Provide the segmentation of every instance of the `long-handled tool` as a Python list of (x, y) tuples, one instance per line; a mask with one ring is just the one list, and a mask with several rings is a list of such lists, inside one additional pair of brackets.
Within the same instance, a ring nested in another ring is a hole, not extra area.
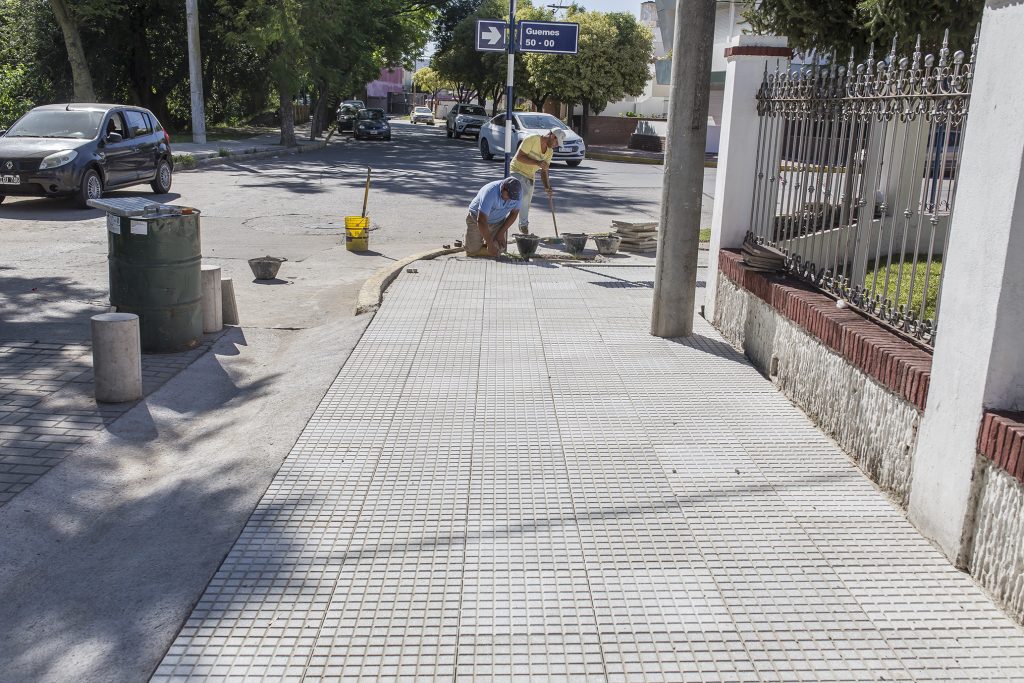
[(370, 186), (371, 170), (368, 166), (365, 188), (364, 193), (364, 199), (362, 209), (361, 217), (365, 218), (367, 209), (368, 198), (368, 194)]
[(555, 238), (550, 238), (543, 241), (549, 244), (561, 244), (562, 240), (559, 235), (557, 225), (557, 221), (553, 201), (553, 195), (548, 192), (548, 201), (555, 232)]

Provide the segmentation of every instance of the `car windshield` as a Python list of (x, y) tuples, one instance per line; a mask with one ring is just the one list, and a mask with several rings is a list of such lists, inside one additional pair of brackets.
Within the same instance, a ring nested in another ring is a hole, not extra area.
[(553, 128), (569, 129), (564, 123), (555, 117), (549, 114), (519, 114), (517, 117), (519, 123), (523, 128), (530, 129), (544, 129), (549, 130)]
[(365, 109), (359, 112), (358, 117), (361, 120), (365, 120), (382, 121), (386, 119), (383, 110), (375, 109)]
[(484, 108), (480, 106), (463, 106), (460, 113), (466, 115), (483, 116), (487, 116), (486, 112)]
[(104, 112), (98, 111), (34, 110), (29, 112), (9, 129), (5, 137), (61, 138), (92, 139), (96, 137)]
[(425, 107), (418, 107), (414, 110), (418, 113), (430, 113), (429, 109)]

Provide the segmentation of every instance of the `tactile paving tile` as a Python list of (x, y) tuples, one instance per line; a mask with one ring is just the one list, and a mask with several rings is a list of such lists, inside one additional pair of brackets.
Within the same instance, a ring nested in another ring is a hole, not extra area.
[(667, 341), (649, 336), (653, 267), (559, 266), (454, 259), (425, 262), (399, 277), (152, 680), (405, 681), (1012, 681), (1024, 680), (1024, 635), (968, 577), (953, 569), (843, 454), (699, 317), (693, 338)]

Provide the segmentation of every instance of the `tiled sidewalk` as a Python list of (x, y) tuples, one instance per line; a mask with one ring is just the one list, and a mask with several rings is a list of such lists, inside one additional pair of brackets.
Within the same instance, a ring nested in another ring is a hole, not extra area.
[[(14, 342), (0, 343), (0, 506), (8, 502), (62, 460), (136, 404), (98, 404), (93, 397), (92, 359), (90, 342), (76, 343)], [(208, 350), (214, 338), (210, 336), (194, 350), (175, 354), (144, 354), (142, 358), (144, 395), (154, 391)]]
[(653, 269), (450, 260), (418, 263), (418, 273), (402, 273), (152, 680), (397, 681), (1024, 681), (1024, 635), (967, 576), (953, 569), (846, 457), (700, 318), (693, 339), (669, 342), (647, 335)]

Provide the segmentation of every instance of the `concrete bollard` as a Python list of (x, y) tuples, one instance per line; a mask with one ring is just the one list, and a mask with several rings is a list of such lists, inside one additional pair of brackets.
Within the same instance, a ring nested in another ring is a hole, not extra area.
[(221, 278), (223, 323), (226, 325), (239, 325), (239, 319), (232, 278)]
[(128, 313), (105, 313), (91, 317), (92, 348), (95, 398), (98, 402), (117, 403), (138, 400), (143, 396), (139, 316)]
[(223, 307), (221, 287), (221, 270), (220, 266), (202, 265), (201, 271), (202, 310), (203, 316), (203, 333), (210, 333), (219, 332), (223, 327)]

